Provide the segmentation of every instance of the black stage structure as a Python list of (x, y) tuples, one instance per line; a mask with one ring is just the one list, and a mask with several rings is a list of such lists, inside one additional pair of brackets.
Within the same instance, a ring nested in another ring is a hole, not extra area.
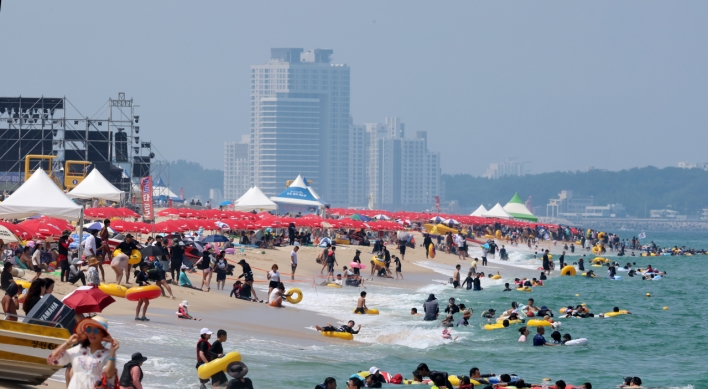
[(0, 190), (11, 193), (24, 182), (25, 156), (30, 155), (55, 155), (53, 166), (40, 166), (46, 170), (51, 170), (60, 178), (66, 160), (91, 161), (90, 169), (97, 168), (113, 185), (131, 194), (131, 184), (141, 177), (149, 175), (158, 176), (162, 173), (151, 170), (151, 162), (156, 156), (152, 143), (140, 136), (139, 117), (136, 113), (133, 99), (126, 99), (124, 93), (119, 93), (117, 99), (110, 98), (92, 117), (83, 115), (66, 97), (57, 98), (39, 97), (0, 97)]

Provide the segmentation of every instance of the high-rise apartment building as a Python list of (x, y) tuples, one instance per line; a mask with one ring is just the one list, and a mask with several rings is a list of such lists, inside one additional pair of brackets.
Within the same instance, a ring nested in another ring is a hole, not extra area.
[[(414, 138), (405, 138), (405, 125), (397, 118), (386, 118), (385, 123), (369, 123), (362, 126), (351, 126), (351, 148), (350, 161), (351, 171), (365, 172), (363, 183), (359, 181), (359, 175), (352, 173), (350, 180), (350, 206), (365, 207), (369, 201), (372, 196), (375, 209), (403, 209), (416, 210), (431, 209), (434, 205), (434, 197), (441, 194), (441, 174), (439, 153), (432, 153), (427, 150), (427, 131), (416, 131)], [(359, 145), (360, 137), (365, 140)]]
[(249, 142), (249, 135), (244, 135), (241, 142), (225, 142), (224, 151), (224, 189), (223, 194), (225, 199), (233, 201), (237, 199), (247, 191), (250, 187), (251, 172), (248, 155)]
[(349, 186), (349, 149), (351, 120), (349, 111), (350, 81), (350, 70), (347, 65), (331, 63), (332, 50), (320, 49), (305, 51), (300, 48), (273, 48), (269, 63), (251, 66), (250, 137), (249, 158), (252, 174), (251, 181), (267, 195), (276, 195), (285, 188), (285, 183), (300, 174), (313, 181), (313, 187), (323, 198), (334, 206), (346, 206), (350, 197)]
[(485, 171), (484, 177), (491, 179), (497, 179), (501, 177), (510, 176), (522, 176), (525, 174), (524, 167), (524, 163), (507, 160), (506, 162), (500, 163), (490, 163), (489, 168)]

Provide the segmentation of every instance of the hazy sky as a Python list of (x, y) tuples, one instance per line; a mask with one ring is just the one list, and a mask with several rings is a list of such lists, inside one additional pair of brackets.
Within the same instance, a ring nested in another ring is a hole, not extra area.
[(223, 168), (223, 140), (237, 140), (249, 131), (249, 65), (267, 62), (271, 47), (333, 48), (335, 62), (351, 66), (351, 112), (355, 123), (382, 121), (385, 116), (400, 116), (409, 131), (428, 130), (430, 149), (442, 152), (443, 173), (483, 174), (488, 163), (513, 158), (530, 162), (530, 172), (585, 169), (588, 165), (612, 170), (645, 165), (674, 166), (679, 161), (706, 161), (708, 109), (708, 1), (511, 2), (335, 1), (112, 1), (42, 1), (4, 1), (0, 15), (1, 48), (0, 96), (65, 96), (85, 114), (91, 115), (120, 90), (139, 104), (141, 134), (150, 138), (167, 160), (188, 159), (210, 168)]

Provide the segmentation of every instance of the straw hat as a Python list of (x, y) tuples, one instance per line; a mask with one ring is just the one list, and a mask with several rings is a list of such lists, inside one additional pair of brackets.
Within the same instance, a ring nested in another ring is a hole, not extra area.
[(74, 332), (79, 335), (86, 335), (86, 328), (89, 327), (98, 328), (104, 331), (105, 334), (104, 341), (111, 341), (112, 339), (110, 334), (108, 331), (108, 323), (106, 319), (100, 316), (95, 316), (91, 318), (86, 318), (80, 321), (75, 327)]
[(99, 264), (99, 260), (94, 256), (93, 256), (89, 258), (89, 266), (94, 266)]

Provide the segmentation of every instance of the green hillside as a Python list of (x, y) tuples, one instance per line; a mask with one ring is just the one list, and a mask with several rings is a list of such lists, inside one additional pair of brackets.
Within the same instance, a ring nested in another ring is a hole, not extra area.
[(605, 205), (611, 203), (620, 203), (625, 206), (629, 215), (647, 218), (649, 209), (672, 209), (684, 214), (695, 214), (708, 207), (708, 171), (696, 169), (664, 168), (646, 167), (619, 171), (559, 172), (530, 175), (519, 177), (505, 177), (495, 180), (467, 175), (443, 175), (442, 179), (446, 184), (446, 200), (458, 200), (463, 207), (475, 208), (481, 204), (487, 206), (500, 202), (503, 206), (517, 191), (524, 201), (531, 195), (534, 206), (545, 206), (551, 198), (556, 198), (561, 190), (572, 190), (575, 197), (586, 197), (593, 196), (595, 205)]

